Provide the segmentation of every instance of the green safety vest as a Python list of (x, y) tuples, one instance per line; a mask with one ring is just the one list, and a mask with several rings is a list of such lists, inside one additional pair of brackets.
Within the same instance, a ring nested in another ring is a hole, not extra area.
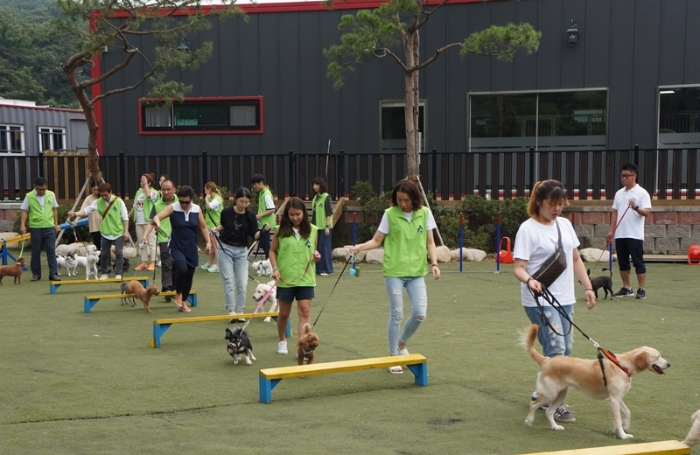
[[(109, 204), (101, 196), (97, 201), (97, 205), (98, 211), (102, 219), (100, 226), (100, 232), (106, 236), (116, 236), (124, 234), (124, 228), (123, 221), (121, 218), (121, 208), (120, 204), (124, 203), (120, 200), (116, 200), (111, 206), (108, 213), (103, 216)], [(120, 199), (114, 195), (112, 195), (110, 202), (115, 199)]]
[[(264, 190), (259, 193), (258, 200), (258, 215), (268, 210), (265, 204), (265, 196), (269, 194), (272, 199), (272, 192), (267, 185)], [(258, 227), (261, 228), (267, 223), (271, 229), (276, 229), (275, 217), (274, 213), (261, 217), (258, 221)]]
[[(158, 243), (165, 243), (169, 240), (172, 228), (171, 229), (170, 217), (160, 220), (160, 229), (158, 232), (157, 239)], [(168, 206), (178, 201), (177, 195), (172, 196), (174, 197), (173, 202), (169, 203), (165, 202), (161, 193), (157, 200), (154, 204), (155, 214), (159, 213)]]
[(210, 230), (220, 225), (220, 221), (221, 213), (224, 207), (223, 198), (217, 194), (214, 197), (214, 199), (219, 201), (219, 207), (217, 210), (213, 210), (207, 209), (205, 205), (203, 204), (205, 222), (208, 229)]
[(315, 250), (318, 227), (311, 225), (311, 230), (308, 240), (301, 236), (298, 240), (295, 234), (285, 237), (278, 237), (279, 245), (277, 252), (277, 264), (281, 277), (286, 283), (280, 280), (276, 286), (283, 288), (298, 287), (316, 287), (316, 282), (315, 263), (313, 260), (313, 254)]
[[(144, 194), (144, 220), (148, 220), (154, 204), (150, 199), (148, 194)], [(140, 187), (135, 196), (134, 200), (138, 200), (139, 196), (144, 191)], [(136, 210), (134, 209), (133, 221), (136, 222)], [(149, 193), (155, 190), (152, 187), (148, 189)]]
[(35, 190), (33, 190), (29, 193), (27, 193), (28, 211), (28, 222), (30, 228), (47, 228), (55, 226), (53, 215), (53, 207), (55, 199), (55, 195), (52, 191), (46, 190), (44, 196), (44, 206), (43, 211)]
[(426, 207), (414, 211), (410, 223), (399, 206), (395, 206), (384, 211), (388, 218), (390, 232), (384, 239), (383, 276), (388, 277), (419, 277), (427, 274), (427, 231), (428, 211)]
[[(326, 225), (326, 221), (327, 215), (325, 211), (325, 204), (326, 200), (329, 196), (328, 192), (323, 194), (314, 196), (312, 203), (313, 207), (315, 210), (315, 218), (316, 219), (312, 220), (314, 225), (321, 229), (325, 229)], [(332, 221), (330, 226), (332, 228)]]

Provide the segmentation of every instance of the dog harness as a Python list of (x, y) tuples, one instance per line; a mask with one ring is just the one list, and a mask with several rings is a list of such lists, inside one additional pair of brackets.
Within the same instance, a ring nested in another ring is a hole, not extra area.
[(311, 354), (313, 354), (314, 350), (309, 350), (309, 351), (302, 349), (303, 358), (308, 359)]
[(609, 350), (598, 347), (598, 355), (597, 355), (603, 376), (604, 384), (607, 389), (607, 379), (606, 379), (604, 366), (603, 357), (604, 356), (616, 365), (629, 376), (631, 376), (628, 369), (620, 364), (615, 355), (611, 352)]

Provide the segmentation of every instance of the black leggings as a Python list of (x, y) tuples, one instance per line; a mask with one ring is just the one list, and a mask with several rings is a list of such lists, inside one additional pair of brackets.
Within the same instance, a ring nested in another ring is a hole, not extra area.
[(195, 268), (187, 265), (186, 261), (181, 260), (173, 262), (174, 281), (176, 293), (181, 294), (183, 301), (186, 300), (192, 287), (193, 279)]

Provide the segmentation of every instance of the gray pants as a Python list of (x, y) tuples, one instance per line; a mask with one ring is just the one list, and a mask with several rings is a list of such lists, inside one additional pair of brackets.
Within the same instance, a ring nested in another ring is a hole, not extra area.
[(101, 241), (100, 265), (102, 274), (108, 274), (110, 263), (110, 252), (112, 244), (114, 244), (116, 257), (115, 264), (115, 275), (122, 275), (123, 267), (123, 261), (124, 259), (123, 254), (124, 238), (121, 236), (114, 240), (110, 240), (102, 236)]
[(162, 287), (162, 291), (170, 290), (174, 290), (173, 279), (173, 263), (169, 248), (167, 242), (163, 242), (159, 244), (161, 263), (162, 279), (161, 277)]

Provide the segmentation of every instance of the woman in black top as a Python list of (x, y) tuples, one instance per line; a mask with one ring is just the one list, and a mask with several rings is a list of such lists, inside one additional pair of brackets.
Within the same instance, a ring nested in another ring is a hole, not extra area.
[(224, 208), (221, 214), (220, 225), (211, 230), (219, 239), (217, 247), (221, 249), (219, 256), (219, 270), (223, 283), (226, 309), (232, 316), (244, 313), (248, 276), (248, 257), (247, 242), (249, 237), (256, 240), (259, 236), (259, 232), (255, 213), (249, 209), (251, 194), (250, 190), (246, 188), (239, 188), (234, 195), (235, 202), (233, 206)]

